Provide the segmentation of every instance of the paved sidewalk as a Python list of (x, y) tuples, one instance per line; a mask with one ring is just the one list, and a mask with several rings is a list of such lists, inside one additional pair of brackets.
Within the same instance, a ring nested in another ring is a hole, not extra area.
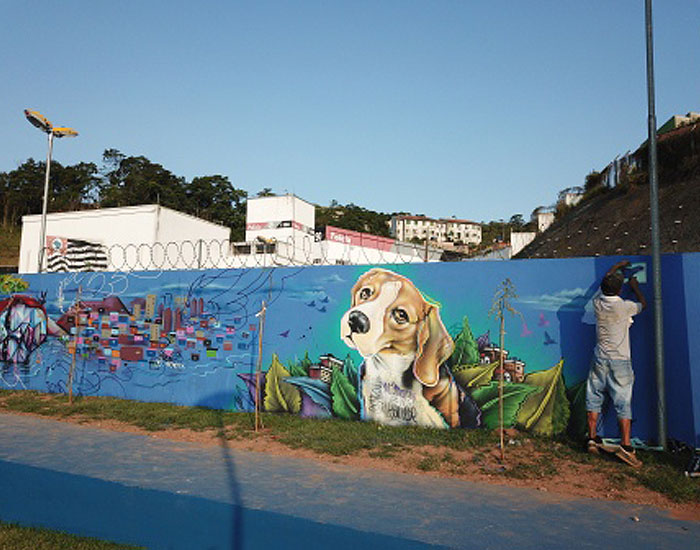
[(330, 548), (336, 550), (347, 548), (468, 548), (489, 549), (604, 548), (665, 549), (692, 548), (700, 539), (700, 523), (674, 520), (658, 509), (612, 502), (565, 498), (533, 490), (484, 485), (457, 480), (350, 468), (326, 463), (168, 441), (24, 416), (0, 414), (0, 519), (48, 527), (155, 548), (196, 549)]

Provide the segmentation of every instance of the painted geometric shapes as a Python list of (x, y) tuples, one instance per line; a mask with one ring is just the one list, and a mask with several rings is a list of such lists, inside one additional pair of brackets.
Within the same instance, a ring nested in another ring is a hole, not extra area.
[(127, 361), (134, 361), (134, 362), (142, 360), (144, 356), (144, 349), (139, 346), (122, 346), (120, 350), (120, 355), (122, 360)]

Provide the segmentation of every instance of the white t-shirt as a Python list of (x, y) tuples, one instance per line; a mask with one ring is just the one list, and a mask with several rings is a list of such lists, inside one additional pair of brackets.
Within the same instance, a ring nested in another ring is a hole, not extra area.
[(629, 339), (629, 329), (633, 322), (632, 317), (642, 311), (642, 304), (629, 300), (624, 300), (619, 296), (609, 296), (599, 293), (593, 298), (593, 304), (596, 317), (596, 323), (597, 343), (595, 353), (598, 358), (616, 360), (627, 360), (631, 359)]

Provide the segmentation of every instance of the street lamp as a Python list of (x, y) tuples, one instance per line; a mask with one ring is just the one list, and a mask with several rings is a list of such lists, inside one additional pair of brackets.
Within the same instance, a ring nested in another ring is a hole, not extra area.
[(49, 184), (50, 170), (53, 142), (54, 137), (60, 138), (65, 137), (76, 137), (79, 133), (72, 128), (64, 127), (54, 127), (48, 119), (36, 111), (25, 109), (24, 114), (30, 123), (44, 132), (48, 134), (48, 151), (46, 167), (43, 200), (39, 249), (38, 272), (42, 271), (45, 249), (47, 207)]
[(653, 289), (654, 293), (654, 324), (655, 356), (657, 391), (657, 415), (658, 445), (665, 450), (667, 445), (666, 416), (665, 374), (663, 328), (663, 312), (661, 270), (661, 255), (658, 186), (657, 147), (657, 130), (655, 106), (654, 59), (652, 9), (652, 0), (645, 0), (646, 51), (647, 71), (649, 171), (651, 230)]

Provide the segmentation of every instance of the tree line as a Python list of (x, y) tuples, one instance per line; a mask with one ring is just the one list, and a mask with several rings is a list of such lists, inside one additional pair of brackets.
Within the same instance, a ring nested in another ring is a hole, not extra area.
[[(144, 204), (158, 204), (227, 226), (232, 229), (232, 239), (243, 240), (245, 230), (245, 203), (247, 192), (234, 186), (226, 176), (218, 175), (196, 177), (189, 181), (172, 173), (161, 165), (153, 162), (143, 156), (127, 156), (115, 149), (109, 149), (104, 151), (101, 168), (94, 163), (81, 162), (67, 167), (52, 160), (50, 175), (50, 190), (47, 208), (49, 212), (71, 211), (104, 207), (120, 207)], [(46, 164), (30, 158), (14, 170), (0, 173), (0, 212), (3, 228), (10, 229), (21, 224), (22, 215), (41, 213)]]
[[(56, 161), (51, 162), (48, 212), (59, 212), (98, 208), (134, 206), (144, 204), (157, 204), (229, 227), (233, 241), (243, 241), (245, 234), (247, 191), (234, 186), (226, 175), (198, 176), (189, 181), (143, 156), (128, 156), (115, 149), (106, 149), (103, 154), (101, 167), (88, 161), (66, 166)], [(11, 230), (21, 225), (21, 216), (41, 213), (46, 164), (30, 158), (15, 169), (7, 172), (0, 172), (0, 221), (4, 230)], [(391, 215), (379, 213), (351, 204), (344, 206), (334, 201), (327, 207), (316, 206), (317, 226), (332, 225), (342, 228), (388, 236), (388, 221)], [(269, 196), (274, 194), (269, 187), (258, 192), (256, 196)]]

